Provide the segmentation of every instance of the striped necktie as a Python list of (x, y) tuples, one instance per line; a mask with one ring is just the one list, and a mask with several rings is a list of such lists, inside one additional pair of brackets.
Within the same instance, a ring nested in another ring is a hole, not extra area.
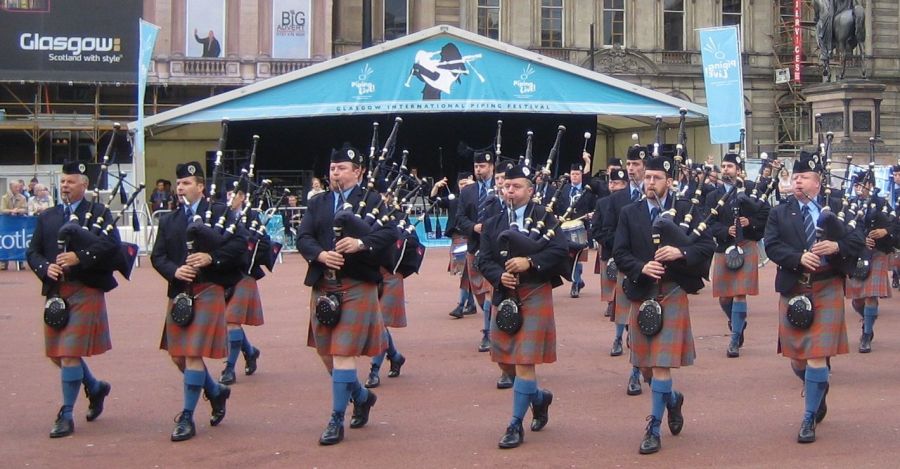
[(655, 207), (651, 208), (650, 216), (651, 224), (656, 220), (660, 213), (660, 208), (658, 207)]
[(640, 196), (640, 192), (635, 188), (636, 189), (632, 189), (631, 196), (631, 200), (634, 201), (638, 200), (639, 196)]
[(816, 239), (816, 233), (814, 223), (813, 223), (808, 205), (804, 205), (802, 209), (803, 220), (807, 241), (807, 247), (811, 249)]
[(72, 205), (66, 204), (64, 210), (64, 221), (68, 222), (70, 218), (72, 213), (71, 206)]

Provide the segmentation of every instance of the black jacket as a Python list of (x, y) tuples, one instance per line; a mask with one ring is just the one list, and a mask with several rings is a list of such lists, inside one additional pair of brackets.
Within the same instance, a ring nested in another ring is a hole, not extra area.
[(619, 215), (622, 209), (626, 206), (633, 203), (631, 199), (631, 188), (630, 183), (622, 190), (616, 192), (608, 197), (609, 202), (601, 216), (601, 225), (599, 234), (602, 240), (602, 244), (611, 247), (614, 245), (615, 237)]
[[(593, 188), (587, 184), (582, 184), (582, 194), (573, 207), (573, 212), (570, 214), (569, 219), (574, 219), (590, 213), (595, 207), (597, 198)], [(563, 215), (569, 207), (571, 202), (571, 193), (572, 185), (567, 183), (563, 187), (554, 210), (555, 214)], [(590, 220), (585, 220), (587, 227), (590, 228)]]
[[(738, 207), (740, 216), (748, 218), (751, 224), (743, 228), (743, 237), (748, 240), (757, 241), (763, 239), (766, 221), (770, 210), (768, 203), (763, 203), (761, 208), (755, 212), (745, 203), (741, 204), (737, 199), (748, 197), (754, 186), (754, 182), (748, 181), (744, 195), (740, 195), (736, 192), (729, 197), (726, 204), (722, 208), (717, 210), (718, 215), (712, 215), (708, 224), (709, 230), (717, 243), (716, 252), (723, 253), (730, 246), (734, 244), (734, 237), (728, 234), (729, 228), (734, 225), (734, 208)], [(705, 207), (708, 213), (726, 193), (725, 186), (720, 186), (706, 196)]]
[(611, 199), (610, 195), (598, 199), (595, 206), (590, 226), (590, 237), (598, 243), (600, 247), (600, 255), (602, 260), (606, 261), (612, 257), (613, 241), (612, 237), (604, 237), (602, 229), (603, 225), (603, 216), (609, 210), (609, 206)]
[[(625, 206), (619, 215), (613, 250), (613, 256), (620, 272), (636, 283), (652, 283), (653, 279), (641, 273), (645, 264), (654, 258), (655, 251), (652, 241), (652, 229), (647, 200), (645, 200)], [(662, 280), (677, 282), (687, 293), (695, 293), (704, 287), (703, 278), (707, 277), (715, 244), (708, 231), (704, 232), (693, 244), (686, 246), (678, 246), (685, 254), (684, 258), (665, 264), (666, 270)], [(671, 208), (675, 203), (678, 214), (674, 220), (676, 224), (682, 221), (690, 205), (690, 201), (682, 200), (675, 201), (674, 194), (668, 194), (665, 209)], [(667, 245), (667, 240), (663, 236), (662, 245)], [(692, 225), (698, 224), (699, 220), (695, 219)]]
[[(169, 284), (167, 294), (169, 298), (173, 298), (184, 290), (186, 283), (175, 278), (175, 271), (184, 264), (187, 256), (186, 233), (188, 223), (183, 208), (166, 214), (161, 217), (151, 256), (152, 265)], [(238, 229), (235, 233), (227, 237), (225, 242), (209, 253), (212, 258), (212, 264), (201, 269), (194, 281), (196, 283), (211, 282), (227, 288), (236, 284), (241, 278), (241, 272), (247, 248), (247, 233), (242, 229)], [(223, 204), (215, 202), (212, 207), (211, 224), (215, 223), (228, 208)], [(197, 214), (205, 219), (208, 206), (206, 199), (202, 199), (198, 205)]]
[[(494, 287), (493, 304), (499, 304), (505, 297), (504, 288), (500, 282), (501, 275), (505, 270), (504, 265), (507, 259), (499, 253), (502, 247), (498, 240), (500, 233), (509, 228), (507, 209), (504, 208), (500, 213), (488, 219), (484, 224), (482, 243), (476, 259), (476, 264), (479, 270)], [(562, 281), (559, 274), (564, 264), (568, 254), (567, 244), (564, 238), (560, 236), (554, 236), (539, 252), (529, 253), (524, 257), (530, 257), (533, 265), (528, 271), (521, 273), (519, 279), (521, 284), (537, 284), (550, 282), (553, 288), (561, 285)], [(544, 219), (545, 209), (530, 202), (526, 208), (525, 213), (531, 212), (534, 220)]]
[[(885, 204), (885, 200), (877, 196), (873, 196), (870, 201), (868, 209), (862, 221), (859, 225), (863, 228), (863, 234), (867, 236), (870, 231), (883, 228), (888, 230), (888, 235), (879, 239), (875, 240), (875, 249), (883, 253), (889, 254), (893, 252), (895, 243), (896, 227), (896, 223), (890, 219), (889, 214), (884, 211)], [(864, 203), (864, 200), (854, 199), (860, 203)]]
[[(112, 230), (109, 235), (96, 236), (89, 238), (90, 243), (71, 242), (68, 249), (75, 252), (80, 263), (65, 272), (65, 280), (78, 281), (90, 287), (107, 292), (113, 289), (118, 285), (113, 275), (115, 257), (119, 255), (120, 241), (118, 230)], [(64, 217), (64, 209), (62, 204), (45, 211), (38, 217), (37, 224), (27, 251), (28, 264), (42, 282), (42, 294), (47, 295), (55, 282), (47, 276), (48, 267), (55, 262), (57, 256), (60, 252), (57, 245), (57, 234), (66, 221)], [(75, 211), (79, 219), (79, 224), (84, 225), (86, 212), (92, 212), (91, 220), (96, 221), (101, 214), (106, 224), (113, 220), (110, 211), (100, 204), (95, 204), (83, 199)]]
[(450, 200), (446, 197), (440, 197), (432, 199), (432, 202), (438, 207), (446, 210), (448, 214), (447, 221), (444, 230), (444, 234), (447, 238), (457, 234), (463, 234), (459, 228), (457, 213), (460, 197), (456, 197), (452, 200)]
[[(328, 268), (317, 260), (318, 255), (324, 251), (333, 250), (335, 245), (334, 232), (334, 194), (331, 192), (315, 197), (309, 201), (307, 210), (299, 225), (297, 246), (301, 254), (310, 265), (303, 283), (308, 286), (313, 286), (320, 280)], [(386, 248), (397, 239), (397, 229), (390, 225), (382, 227), (377, 226), (372, 232), (361, 238), (366, 248), (365, 250), (345, 256), (345, 262), (339, 273), (347, 277), (377, 284), (380, 280), (379, 264)], [(357, 185), (348, 196), (347, 202), (357, 208), (363, 197), (363, 189)], [(370, 191), (366, 200), (366, 213), (378, 205), (382, 198), (376, 192)]]
[[(778, 266), (775, 282), (776, 291), (783, 294), (791, 293), (804, 270), (799, 261), (807, 247), (802, 213), (798, 201), (791, 195), (781, 204), (771, 210), (765, 228), (765, 247), (768, 258)], [(827, 261), (841, 273), (848, 273), (854, 268), (859, 254), (864, 246), (865, 241), (861, 227), (848, 231), (842, 239), (831, 239), (839, 244), (839, 252), (828, 257)], [(839, 200), (832, 199), (829, 204), (834, 212), (838, 213), (841, 205)]]
[(464, 187), (459, 196), (459, 202), (457, 206), (456, 221), (457, 230), (468, 238), (468, 243), (467, 252), (474, 255), (479, 248), (480, 234), (474, 231), (475, 225), (483, 222), (489, 218), (499, 213), (499, 200), (489, 192), (480, 205), (478, 199), (479, 186), (477, 182)]

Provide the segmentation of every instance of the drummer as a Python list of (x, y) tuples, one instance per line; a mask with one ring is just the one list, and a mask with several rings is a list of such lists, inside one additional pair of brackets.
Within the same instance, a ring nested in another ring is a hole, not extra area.
[[(590, 168), (591, 156), (588, 152), (582, 152), (582, 162), (573, 163), (570, 168), (569, 175), (569, 182), (565, 184), (561, 190), (557, 205), (559, 213), (568, 213), (567, 220), (579, 220), (580, 229), (576, 231), (583, 236), (584, 245), (587, 243), (587, 233), (590, 228), (591, 213), (596, 203), (596, 195), (590, 186), (583, 183), (583, 175), (585, 170)], [(587, 260), (587, 250), (583, 247), (570, 243), (570, 256), (573, 250), (577, 253), (572, 276), (572, 283), (570, 294), (571, 298), (579, 298), (581, 289), (586, 285), (582, 280), (583, 262)]]

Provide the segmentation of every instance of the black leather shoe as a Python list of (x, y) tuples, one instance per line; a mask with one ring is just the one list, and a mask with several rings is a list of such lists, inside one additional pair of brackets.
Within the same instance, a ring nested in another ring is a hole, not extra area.
[(798, 434), (798, 443), (811, 443), (816, 441), (815, 429), (816, 425), (815, 421), (812, 419), (804, 419), (801, 425), (800, 430)]
[(873, 339), (874, 335), (873, 333), (863, 333), (860, 339), (859, 346), (859, 350), (858, 348), (859, 353), (871, 353), (871, 343)]
[(491, 342), (489, 337), (488, 334), (484, 334), (482, 339), (479, 345), (478, 350), (480, 352), (486, 352), (490, 351), (491, 347)]
[(387, 376), (390, 378), (394, 378), (399, 376), (401, 371), (401, 367), (405, 364), (406, 360), (402, 354), (397, 354), (400, 356), (395, 360), (391, 360), (389, 357), (390, 363), (390, 368)]
[(630, 396), (640, 395), (642, 392), (642, 388), (640, 378), (641, 377), (631, 376), (628, 382), (626, 394)]
[(604, 317), (608, 317), (606, 318), (612, 317), (613, 312), (614, 308), (614, 303), (609, 301), (606, 309), (604, 313)]
[[(248, 376), (253, 375), (257, 369), (257, 361), (261, 353), (258, 348), (254, 347), (250, 355), (244, 355), (245, 363), (245, 375)], [(227, 384), (226, 382), (222, 384)]]
[(667, 419), (668, 426), (672, 435), (678, 435), (683, 429), (684, 420), (682, 412), (682, 408), (684, 400), (684, 397), (682, 393), (675, 391), (675, 404), (669, 408), (667, 405)]
[(648, 416), (648, 424), (646, 428), (645, 434), (640, 445), (639, 452), (641, 454), (652, 454), (658, 452), (661, 447), (661, 439), (659, 435), (654, 434), (653, 429), (654, 425), (658, 428), (660, 422), (651, 416)]
[(830, 384), (826, 382), (825, 384), (825, 388), (822, 399), (820, 403), (815, 416), (815, 420), (816, 424), (821, 423), (824, 419), (827, 414), (827, 408), (826, 399), (830, 386)]
[(218, 395), (214, 397), (210, 397), (206, 394), (212, 409), (210, 420), (210, 426), (216, 426), (225, 418), (226, 412), (226, 402), (230, 395), (230, 388), (221, 384), (220, 386)]
[(325, 446), (340, 443), (344, 437), (344, 426), (333, 418), (328, 424), (326, 428), (320, 437), (319, 444)]
[(371, 371), (368, 376), (364, 384), (364, 387), (369, 388), (377, 388), (380, 384), (380, 378), (377, 372)]
[(533, 419), (531, 423), (531, 431), (537, 432), (543, 429), (549, 421), (549, 407), (552, 402), (553, 394), (547, 390), (539, 390), (537, 391), (543, 393), (543, 399), (540, 405), (532, 405)]
[(892, 280), (892, 288), (896, 289), (900, 289), (900, 278), (896, 277), (895, 276)]
[(53, 425), (49, 434), (49, 438), (59, 438), (71, 435), (74, 431), (74, 420), (71, 418), (63, 418), (63, 409), (61, 408)]
[(515, 448), (521, 445), (524, 441), (524, 430), (522, 424), (520, 423), (517, 425), (510, 425), (501, 439), (498, 444), (499, 448), (506, 449)]
[(618, 338), (614, 340), (610, 353), (610, 356), (616, 357), (617, 356), (622, 356), (623, 352), (622, 338)]
[(227, 368), (222, 371), (220, 378), (218, 382), (224, 385), (230, 385), (235, 384), (236, 380), (236, 375), (233, 369)]
[(351, 420), (350, 421), (350, 428), (360, 428), (366, 425), (368, 421), (371, 408), (375, 405), (377, 398), (374, 392), (369, 391), (366, 401), (362, 403), (354, 403), (354, 408)]
[(108, 382), (100, 381), (98, 383), (99, 388), (96, 393), (89, 393), (85, 387), (85, 390), (89, 403), (88, 411), (86, 415), (86, 420), (90, 422), (94, 420), (101, 415), (104, 409), (104, 402), (106, 397), (110, 392), (111, 386)]
[(195, 426), (191, 417), (186, 415), (182, 412), (177, 415), (175, 420), (176, 424), (171, 435), (171, 441), (175, 442), (187, 440), (195, 436)]
[(475, 305), (473, 304), (469, 304), (462, 309), (462, 314), (465, 315), (473, 315), (477, 313), (477, 309)]
[(580, 295), (580, 289), (578, 284), (573, 284), (570, 290), (570, 297), (573, 298), (578, 298)]
[(729, 344), (725, 355), (729, 358), (736, 358), (740, 356), (739, 344), (732, 340)]
[(497, 382), (497, 389), (508, 389), (513, 387), (513, 378), (509, 375), (503, 372)]
[(463, 317), (463, 308), (462, 304), (458, 304), (449, 314), (450, 316), (454, 318), (459, 319)]

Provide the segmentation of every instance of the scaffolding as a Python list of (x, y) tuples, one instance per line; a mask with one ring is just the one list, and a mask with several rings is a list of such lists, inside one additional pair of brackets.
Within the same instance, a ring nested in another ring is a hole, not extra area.
[[(817, 48), (812, 0), (800, 0), (801, 13), (800, 32), (802, 44), (800, 52), (801, 80), (796, 82), (792, 72), (789, 80), (785, 83), (776, 84), (775, 110), (778, 119), (777, 140), (776, 148), (779, 153), (793, 154), (799, 152), (802, 147), (811, 143), (812, 139), (810, 108), (802, 93), (803, 87), (821, 78), (821, 67), (815, 56)], [(794, 42), (795, 38), (794, 23), (794, 14), (795, 0), (777, 0), (773, 5), (774, 29), (773, 39), (774, 65), (776, 70), (791, 69), (794, 63)]]

